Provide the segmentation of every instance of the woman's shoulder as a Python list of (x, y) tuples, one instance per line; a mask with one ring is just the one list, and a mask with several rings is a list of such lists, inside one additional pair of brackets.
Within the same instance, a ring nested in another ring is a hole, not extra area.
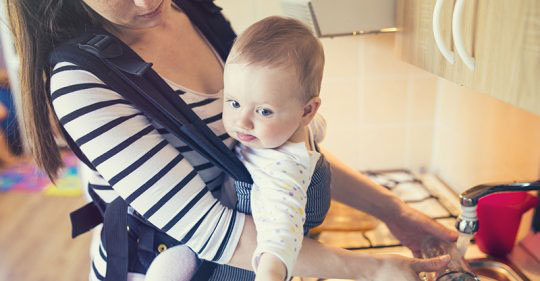
[(81, 110), (85, 109), (90, 110), (92, 105), (95, 108), (103, 108), (108, 107), (113, 104), (122, 104), (126, 105), (130, 104), (129, 102), (93, 73), (79, 66), (69, 62), (59, 62), (53, 68), (50, 78), (49, 92), (53, 107), (58, 115), (63, 115), (71, 113), (77, 110)]
[(55, 92), (58, 89), (68, 86), (82, 84), (88, 84), (88, 83), (105, 85), (105, 83), (96, 75), (82, 67), (70, 62), (59, 62), (53, 67), (50, 79), (50, 85), (51, 93)]

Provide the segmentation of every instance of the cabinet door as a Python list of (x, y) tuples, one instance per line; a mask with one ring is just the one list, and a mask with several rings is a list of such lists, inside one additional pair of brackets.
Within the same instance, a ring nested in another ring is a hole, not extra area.
[[(396, 23), (398, 30), (396, 34), (396, 54), (402, 59), (408, 62), (440, 76), (451, 80), (451, 77), (446, 77), (452, 70), (453, 65), (449, 64), (444, 58), (437, 48), (434, 37), (432, 26), (433, 11), (435, 6), (435, 0), (398, 0), (396, 6)], [(452, 13), (454, 0), (444, 0), (442, 10), (441, 8), (440, 27), (441, 36), (447, 47), (453, 51), (453, 46), (451, 30)]]
[(540, 1), (536, 0), (480, 0), (477, 4), (477, 20), (474, 32), (474, 56), (477, 62), (477, 68), (473, 71), (467, 71), (473, 76), (472, 83), (473, 88), (487, 93), (504, 101), (540, 115)]
[[(475, 70), (469, 70), (455, 53), (456, 63), (452, 65), (445, 60), (435, 44), (432, 28), (432, 19), (435, 0), (398, 0), (397, 13), (398, 32), (396, 47), (397, 54), (404, 60), (451, 81), (490, 95), (539, 115), (540, 112), (540, 0), (466, 0), (462, 21), (460, 25), (466, 50), (475, 58)], [(455, 51), (452, 35), (452, 16), (455, 0), (444, 0), (441, 16), (441, 34), (446, 46)]]

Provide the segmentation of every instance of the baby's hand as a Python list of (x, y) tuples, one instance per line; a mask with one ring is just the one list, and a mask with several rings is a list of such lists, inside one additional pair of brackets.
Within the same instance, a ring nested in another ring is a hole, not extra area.
[(260, 258), (258, 264), (256, 271), (256, 276), (255, 281), (283, 281), (286, 276), (286, 268), (282, 261), (274, 255), (267, 253), (263, 253)]

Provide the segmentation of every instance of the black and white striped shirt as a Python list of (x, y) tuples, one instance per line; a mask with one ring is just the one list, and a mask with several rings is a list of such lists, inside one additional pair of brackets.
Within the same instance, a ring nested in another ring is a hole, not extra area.
[[(185, 243), (203, 259), (224, 263), (229, 261), (239, 240), (244, 221), (244, 214), (228, 208), (223, 205), (211, 195), (206, 185), (219, 177), (222, 171), (210, 163), (198, 153), (193, 151), (179, 139), (148, 118), (128, 101), (111, 89), (93, 74), (71, 63), (60, 63), (55, 66), (50, 84), (54, 110), (61, 124), (97, 170), (84, 166), (87, 184), (106, 202), (111, 202), (120, 195), (133, 208), (150, 222), (174, 238)], [(221, 119), (223, 96), (219, 95), (206, 95), (183, 89), (184, 93), (179, 95), (228, 147), (232, 147), (234, 141), (226, 134)], [(106, 272), (105, 253), (100, 245), (94, 249), (93, 270), (96, 276), (104, 276)], [(173, 89), (178, 90), (179, 86), (170, 83)]]

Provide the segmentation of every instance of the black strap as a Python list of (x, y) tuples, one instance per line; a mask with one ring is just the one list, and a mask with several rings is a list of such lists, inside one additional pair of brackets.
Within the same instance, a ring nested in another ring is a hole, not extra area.
[(127, 211), (128, 205), (120, 196), (108, 205), (105, 213), (103, 227), (103, 241), (106, 253), (107, 253), (107, 267), (105, 279), (107, 281), (123, 281), (127, 280), (128, 266), (128, 249), (127, 218)]
[(93, 202), (90, 202), (82, 207), (70, 213), (70, 219), (72, 223), (72, 238), (74, 238), (81, 234), (85, 233), (90, 230), (97, 225), (103, 222), (103, 217), (101, 212)]

